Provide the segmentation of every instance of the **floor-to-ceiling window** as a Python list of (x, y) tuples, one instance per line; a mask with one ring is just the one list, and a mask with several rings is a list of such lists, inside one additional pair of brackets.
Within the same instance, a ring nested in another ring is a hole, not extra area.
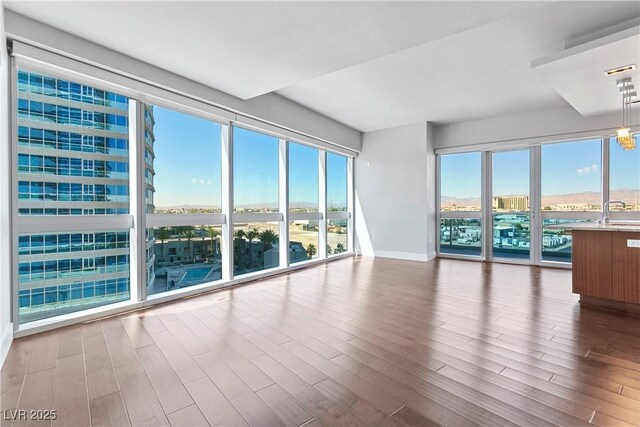
[(482, 226), (481, 219), (482, 203), (481, 152), (476, 152), (440, 156), (439, 197), (440, 214), (439, 235), (439, 247), (440, 253), (463, 255), (480, 256), (482, 252)]
[(329, 256), (338, 254), (354, 249), (349, 247), (348, 239), (349, 227), (348, 206), (348, 157), (330, 152), (326, 154), (326, 193), (327, 215), (327, 240), (326, 251)]
[(279, 253), (280, 249), (280, 217), (272, 215), (279, 213), (279, 139), (269, 135), (241, 128), (234, 128), (233, 132), (234, 222), (234, 247), (233, 251), (234, 273), (238, 275), (278, 267), (280, 263)]
[(22, 323), (130, 299), (130, 231), (121, 217), (129, 214), (129, 154), (128, 99), (124, 96), (68, 80), (20, 69), (17, 76), (17, 140), (18, 280), (19, 323)]
[(530, 259), (531, 229), (530, 178), (530, 150), (513, 151), (495, 152), (491, 155), (492, 165), (492, 234), (493, 238), (492, 249), (492, 258)]
[(562, 143), (544, 144), (541, 148), (541, 212), (542, 226), (541, 257), (542, 261), (563, 262), (571, 262), (572, 236), (571, 230), (546, 227), (550, 225), (564, 224), (597, 219), (602, 208), (602, 141), (598, 139)]
[(288, 142), (288, 161), (289, 221), (289, 262), (294, 263), (317, 258), (319, 254), (320, 221), (319, 210), (319, 149), (292, 142)]
[(221, 224), (221, 141), (223, 126), (213, 121), (156, 106), (144, 105), (145, 129), (145, 182), (147, 223), (146, 241), (147, 257), (147, 292), (150, 295), (222, 279)]
[(352, 159), (338, 147), (287, 130), (283, 136), (273, 125), (266, 130), (234, 121), (236, 115), (168, 92), (166, 100), (157, 88), (129, 89), (119, 81), (116, 87), (104, 79), (74, 73), (78, 81), (59, 68), (51, 68), (51, 75), (22, 68), (16, 72), (15, 133), (15, 233), (15, 325), (52, 318), (47, 323), (59, 321), (57, 316), (77, 312), (70, 317), (100, 313), (107, 304), (112, 311), (145, 304), (147, 297), (154, 302), (233, 283), (252, 272), (281, 269), (302, 261), (310, 263), (328, 256), (352, 253)]
[[(439, 154), (438, 176), (439, 180), (440, 228), (439, 253), (448, 256), (468, 255), (475, 231), (468, 232), (470, 221), (477, 221), (478, 230), (484, 229), (492, 235), (491, 241), (486, 242), (487, 252), (483, 258), (517, 262), (529, 262), (546, 265), (568, 265), (571, 261), (572, 241), (571, 230), (557, 225), (599, 220), (602, 216), (605, 201), (620, 201), (625, 203), (610, 203), (609, 216), (611, 220), (640, 220), (640, 149), (623, 150), (615, 138), (606, 137), (572, 141), (535, 144), (530, 147), (480, 153), (476, 151), (451, 154)], [(492, 204), (491, 210), (470, 218), (476, 208), (469, 200), (486, 200)], [(486, 159), (486, 167), (480, 172), (481, 157)], [(487, 227), (479, 228), (483, 219), (489, 222)]]
[(640, 135), (635, 135), (636, 147), (634, 150), (624, 150), (617, 142), (616, 138), (610, 138), (608, 142), (609, 146), (609, 200), (619, 200), (625, 203), (624, 207), (620, 204), (613, 204), (609, 207), (613, 213), (612, 215), (620, 218), (624, 218), (640, 220), (640, 181)]

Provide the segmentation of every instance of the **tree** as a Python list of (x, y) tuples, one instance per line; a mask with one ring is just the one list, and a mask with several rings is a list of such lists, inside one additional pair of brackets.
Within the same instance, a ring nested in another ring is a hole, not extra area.
[(249, 268), (251, 268), (252, 262), (252, 241), (257, 238), (258, 238), (259, 234), (258, 230), (254, 228), (246, 232), (245, 235), (249, 243)]
[(242, 257), (241, 248), (239, 243), (245, 242), (244, 241), (245, 233), (243, 229), (238, 229), (234, 231), (234, 239), (236, 240), (240, 239), (240, 242), (234, 242), (234, 265), (236, 266), (240, 266), (240, 262)]
[(206, 234), (206, 227), (200, 227), (199, 229), (200, 233), (198, 234), (202, 236), (202, 240), (203, 248), (206, 248), (206, 244), (205, 242), (207, 237)]
[(186, 231), (193, 230), (193, 227), (191, 226), (175, 226), (177, 227), (173, 227), (173, 233), (179, 235), (183, 235)]
[(165, 260), (164, 245), (165, 240), (169, 240), (170, 234), (167, 228), (165, 227), (160, 227), (156, 233), (155, 232), (156, 239), (160, 240), (161, 246), (161, 258), (163, 262)]
[(273, 243), (275, 243), (278, 239), (278, 235), (274, 233), (271, 229), (266, 229), (261, 232), (260, 232), (258, 237), (260, 240), (265, 246), (264, 251), (268, 250), (272, 248)]
[(317, 251), (316, 246), (312, 243), (310, 243), (307, 247), (306, 249), (307, 255), (311, 258), (315, 255)]
[(182, 231), (182, 236), (187, 239), (189, 248), (190, 256), (193, 261), (193, 250), (192, 239), (196, 237), (196, 235), (193, 229), (193, 227), (183, 227), (185, 228), (183, 232)]
[(205, 229), (209, 238), (210, 238), (211, 248), (211, 257), (213, 258), (215, 254), (214, 248), (215, 240), (220, 234), (219, 230), (217, 228), (210, 226), (209, 226), (205, 228)]
[(336, 246), (335, 252), (336, 254), (341, 253), (346, 251), (346, 248), (345, 248), (343, 243), (338, 243)]
[(333, 252), (333, 251), (332, 247), (328, 244), (327, 245), (327, 255), (331, 255)]

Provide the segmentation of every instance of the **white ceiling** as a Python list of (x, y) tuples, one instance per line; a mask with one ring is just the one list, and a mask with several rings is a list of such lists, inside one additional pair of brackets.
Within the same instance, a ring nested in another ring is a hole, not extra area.
[(251, 98), (404, 49), (424, 43), (501, 18), (514, 11), (526, 9), (526, 5), (490, 2), (481, 4), (474, 2), (452, 3), (334, 2), (268, 2), (154, 1), (22, 1), (14, 2), (6, 1), (7, 7), (19, 13), (123, 53), (245, 99)]
[[(640, 27), (634, 26), (625, 31), (621, 31), (599, 39), (563, 51), (558, 55), (547, 58), (542, 58), (534, 63), (534, 68), (549, 86), (553, 88), (583, 116), (593, 116), (621, 109), (621, 102), (622, 98), (616, 83), (619, 78), (631, 78), (636, 89), (640, 92)], [(605, 71), (631, 64), (635, 64), (637, 68), (612, 76), (606, 75)]]
[(463, 121), (557, 107), (567, 105), (566, 101), (531, 68), (532, 61), (563, 49), (565, 41), (628, 19), (631, 12), (640, 13), (640, 3), (630, 2), (617, 5), (603, 2), (559, 2), (551, 4), (543, 4), (522, 13), (387, 56), (310, 80), (279, 91), (285, 96), (328, 115), (337, 117), (361, 130), (373, 130), (426, 120), (443, 123)]
[(531, 68), (531, 61), (562, 50), (566, 41), (640, 15), (640, 2), (299, 2), (137, 2), (26, 1), (5, 3), (9, 9), (68, 32), (244, 99), (251, 98), (274, 91), (361, 131), (367, 131), (422, 121), (453, 122), (567, 105), (566, 101)]

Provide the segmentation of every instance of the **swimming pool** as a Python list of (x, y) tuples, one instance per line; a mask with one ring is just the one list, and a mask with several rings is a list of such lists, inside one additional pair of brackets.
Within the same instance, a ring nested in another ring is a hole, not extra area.
[(208, 266), (204, 267), (199, 267), (187, 269), (183, 278), (180, 284), (185, 284), (197, 282), (202, 282), (211, 271), (213, 267)]

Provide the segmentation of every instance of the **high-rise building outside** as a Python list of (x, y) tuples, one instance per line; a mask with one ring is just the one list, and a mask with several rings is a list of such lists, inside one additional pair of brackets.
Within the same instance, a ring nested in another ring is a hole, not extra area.
[(529, 211), (529, 196), (494, 196), (492, 202), (493, 208), (494, 210), (517, 211)]
[[(69, 81), (19, 69), (17, 85), (18, 123), (18, 216), (85, 216), (129, 214), (129, 162), (129, 135), (128, 118), (129, 100), (124, 96)], [(21, 323), (129, 299), (130, 291), (130, 229), (114, 230), (89, 230), (66, 232), (55, 231), (36, 234), (19, 234), (18, 278), (19, 284), (19, 314)], [(153, 203), (153, 108), (145, 105), (146, 181), (147, 203)], [(152, 256), (153, 240), (151, 235), (147, 244), (147, 255)]]
[[(145, 125), (144, 130), (145, 152), (145, 186), (145, 208), (147, 213), (155, 212), (154, 197), (155, 190), (154, 183), (154, 175), (155, 177), (154, 162), (155, 157), (154, 150), (155, 137), (154, 132), (155, 122), (153, 112), (153, 106), (150, 104), (143, 104)], [(154, 282), (155, 278), (155, 250), (154, 252), (155, 237), (152, 229), (147, 228), (145, 232), (146, 234), (146, 245), (145, 250), (147, 263), (146, 280), (147, 289)]]

